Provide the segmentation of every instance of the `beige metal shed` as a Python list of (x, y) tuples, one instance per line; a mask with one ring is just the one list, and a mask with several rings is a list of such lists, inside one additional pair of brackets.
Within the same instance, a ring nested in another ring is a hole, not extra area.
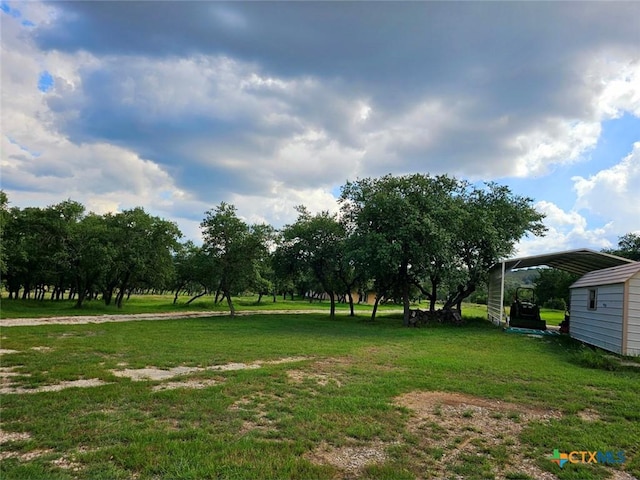
[(594, 271), (583, 276), (571, 286), (571, 305), (570, 336), (584, 342), (623, 355), (640, 356), (640, 261), (630, 264)]

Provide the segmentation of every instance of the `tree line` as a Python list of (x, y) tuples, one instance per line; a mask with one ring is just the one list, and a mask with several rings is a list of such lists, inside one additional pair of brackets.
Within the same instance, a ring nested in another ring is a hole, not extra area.
[(52, 300), (72, 296), (79, 308), (87, 298), (98, 298), (121, 307), (124, 298), (134, 290), (153, 290), (192, 294), (191, 301), (203, 295), (215, 295), (215, 302), (226, 300), (232, 315), (235, 311), (231, 297), (246, 290), (262, 295), (317, 292), (329, 296), (331, 317), (339, 298), (349, 302), (353, 314), (354, 292), (375, 292), (374, 319), (379, 301), (398, 301), (404, 306), (404, 322), (408, 325), (410, 299), (419, 296), (427, 300), (430, 312), (436, 310), (436, 300), (441, 300), (443, 311), (459, 308), (462, 301), (484, 284), (488, 270), (498, 260), (511, 254), (517, 241), (527, 234), (544, 235), (543, 215), (532, 207), (533, 200), (512, 193), (508, 187), (492, 183), (477, 185), (445, 175), (437, 176), (417, 174), (363, 179), (346, 183), (341, 189), (338, 213), (313, 213), (303, 206), (297, 207), (297, 221), (278, 229), (262, 224), (248, 224), (238, 216), (235, 206), (223, 203), (206, 212), (201, 224), (203, 243), (181, 242), (182, 234), (175, 223), (148, 214), (141, 207), (103, 215), (87, 212), (82, 204), (69, 200), (44, 208), (10, 208), (5, 192), (0, 192), (2, 246), (0, 252), (2, 282), (10, 298), (44, 298), (47, 291)]

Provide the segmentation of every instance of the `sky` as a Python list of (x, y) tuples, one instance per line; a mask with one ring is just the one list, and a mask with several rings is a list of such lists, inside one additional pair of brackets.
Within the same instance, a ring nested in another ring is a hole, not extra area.
[(340, 188), (346, 181), (388, 174), (447, 174), (476, 183), (492, 181), (509, 186), (515, 194), (532, 198), (535, 208), (546, 215), (547, 236), (520, 240), (515, 255), (525, 256), (579, 248), (615, 248), (619, 236), (640, 230), (640, 2), (210, 2), (204, 1), (124, 2), (2, 2), (0, 6), (1, 50), (1, 131), (0, 184), (14, 207), (47, 206), (72, 198), (99, 214), (143, 206), (147, 212), (176, 222), (187, 239), (201, 240), (199, 225), (207, 211), (223, 201), (235, 205), (240, 216), (249, 223), (265, 222), (278, 227), (296, 221), (295, 205), (305, 204), (312, 212), (337, 211)]

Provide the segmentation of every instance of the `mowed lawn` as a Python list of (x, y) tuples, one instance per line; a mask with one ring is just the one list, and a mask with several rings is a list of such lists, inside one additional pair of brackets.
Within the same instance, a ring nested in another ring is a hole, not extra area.
[[(365, 315), (353, 319), (343, 314), (331, 321), (324, 311), (317, 314), (264, 315), (137, 322), (2, 328), (2, 387), (1, 478), (181, 479), (226, 478), (250, 479), (421, 478), (529, 478), (594, 479), (640, 477), (640, 371), (564, 338), (506, 334), (483, 319), (470, 319), (461, 327), (439, 325), (414, 329), (402, 328), (400, 318), (386, 315), (371, 323)], [(548, 458), (555, 449), (567, 453), (573, 451), (610, 452), (623, 463), (608, 466), (591, 463), (566, 464), (562, 469)]]

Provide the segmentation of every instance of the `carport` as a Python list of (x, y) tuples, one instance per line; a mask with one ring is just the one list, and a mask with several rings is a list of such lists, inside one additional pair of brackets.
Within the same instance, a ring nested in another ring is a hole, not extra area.
[(504, 260), (494, 265), (489, 272), (487, 307), (489, 320), (498, 325), (506, 324), (507, 317), (504, 306), (504, 282), (506, 274), (511, 270), (545, 266), (565, 271), (583, 276), (590, 272), (632, 263), (632, 260), (588, 249), (579, 249), (561, 252)]

